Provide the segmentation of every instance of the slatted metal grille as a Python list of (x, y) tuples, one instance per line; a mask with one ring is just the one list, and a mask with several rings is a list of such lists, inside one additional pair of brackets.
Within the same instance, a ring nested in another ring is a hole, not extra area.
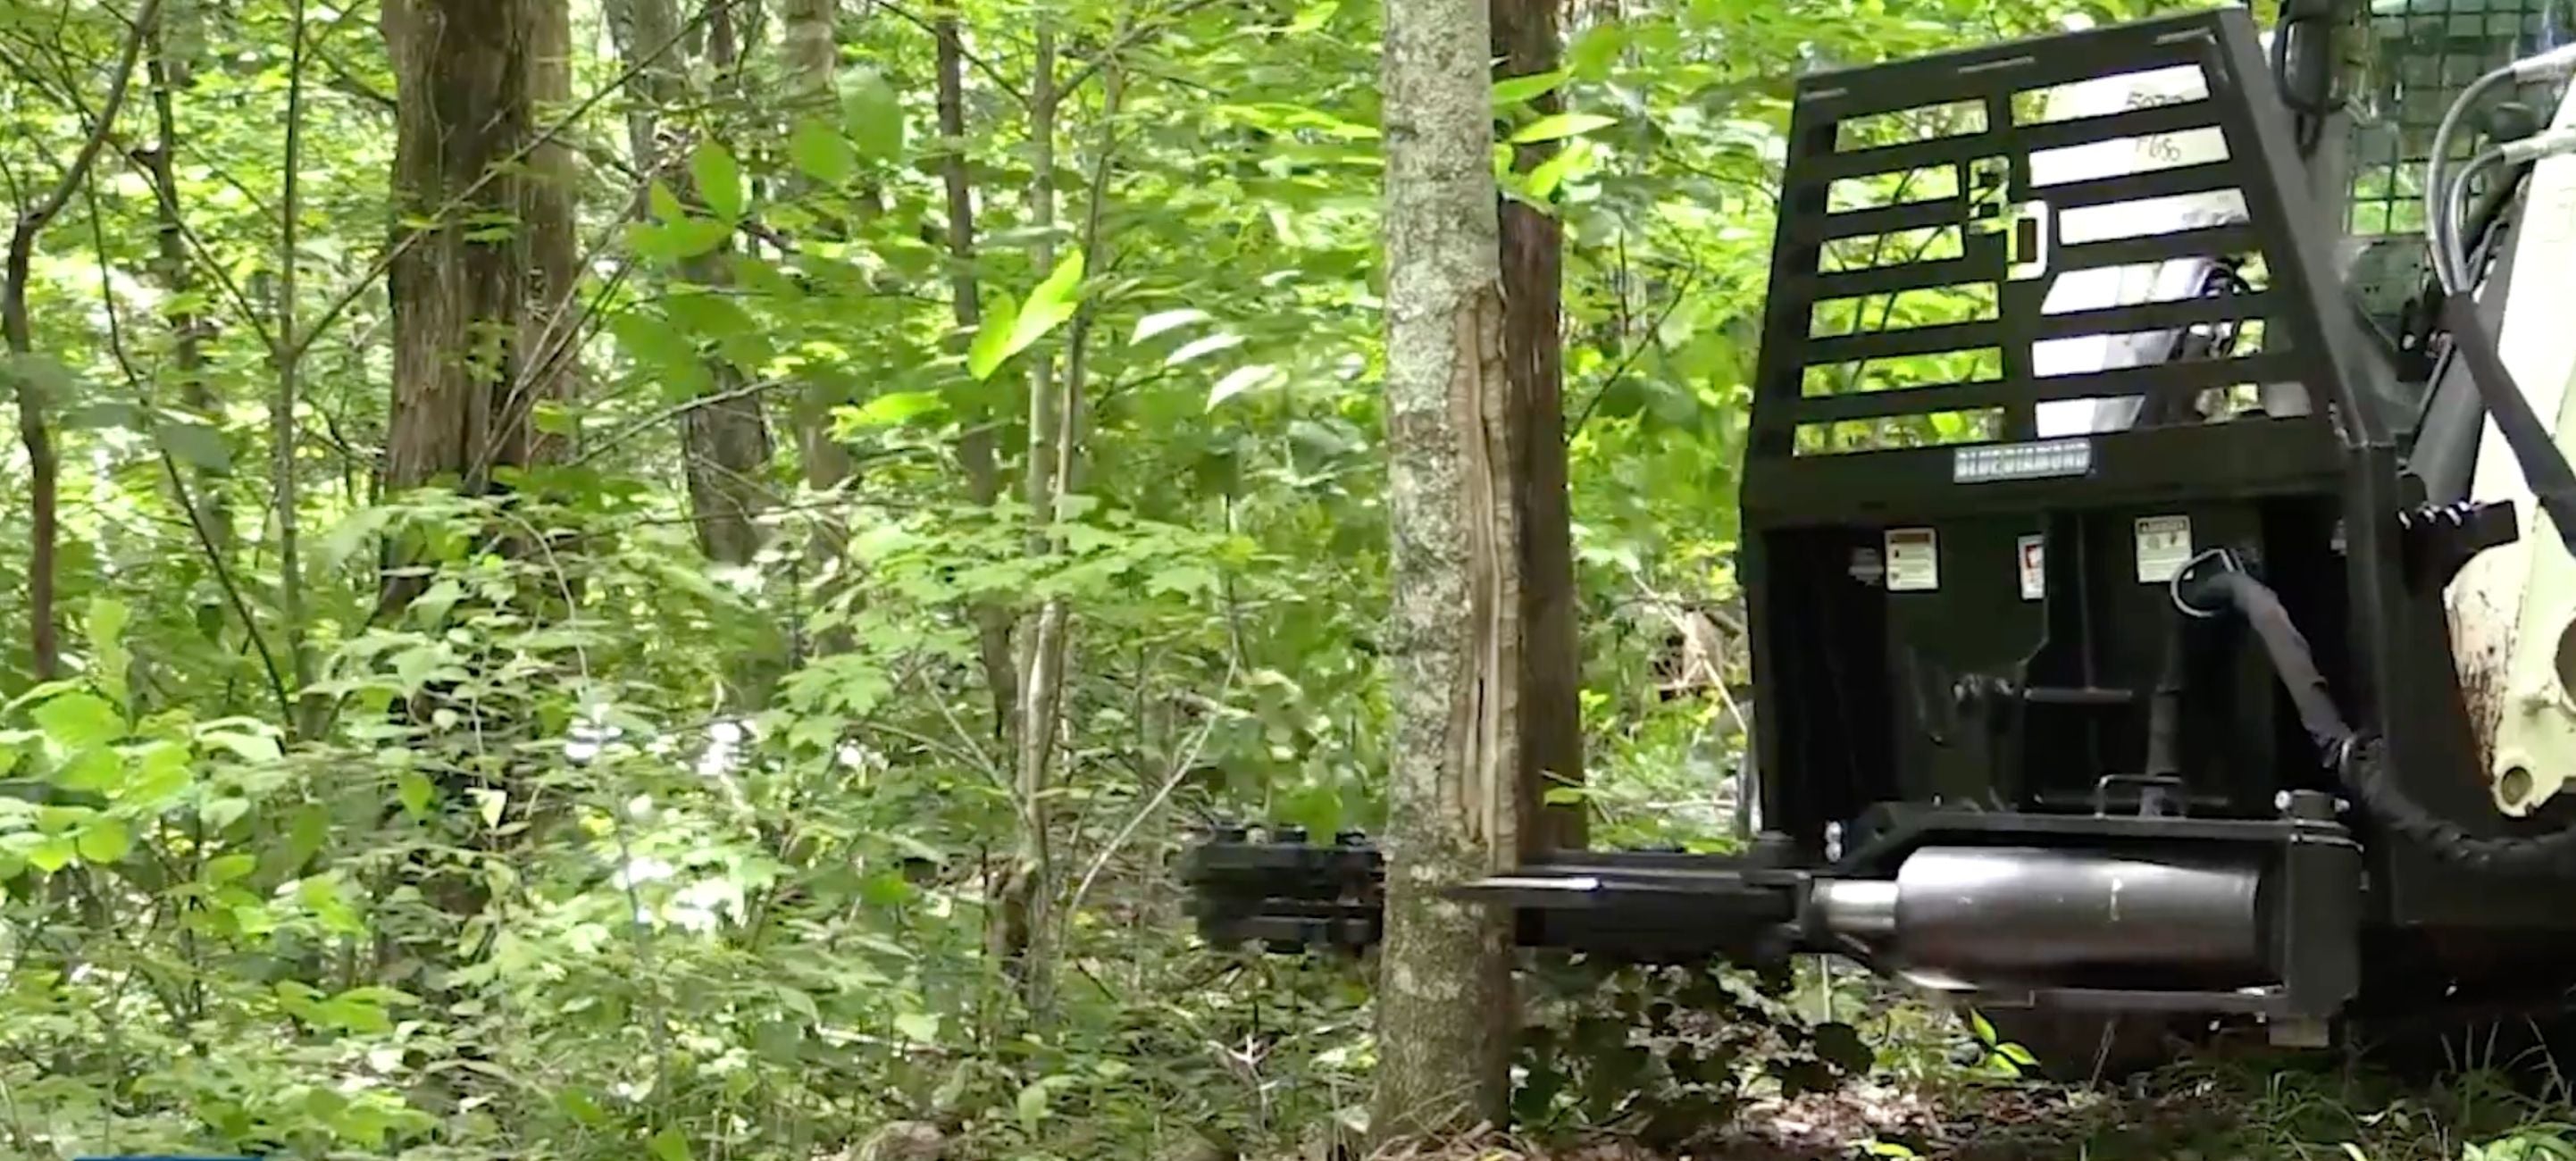
[(2287, 122), (2270, 91), (2259, 42), (2243, 10), (2223, 10), (1810, 78), (1797, 92), (1753, 421), (1753, 463), (1839, 458), (1845, 453), (2044, 438), (2082, 409), (2132, 405), (2119, 430), (2188, 427), (2288, 416), (2271, 425), (2321, 429), (2329, 401), (2348, 397), (2326, 359), (2301, 356), (2324, 346), (2312, 286), (2328, 282), (2320, 237), (2303, 253), (2284, 207), (2300, 203)]

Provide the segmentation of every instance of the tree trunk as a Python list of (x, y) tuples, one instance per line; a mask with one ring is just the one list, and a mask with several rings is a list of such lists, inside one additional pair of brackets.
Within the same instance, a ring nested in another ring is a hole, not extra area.
[[(1012, 971), (1032, 1006), (1043, 1003), (1048, 988), (1047, 965), (1035, 951), (1047, 920), (1052, 815), (1047, 798), (1064, 683), (1065, 638), (1070, 614), (1061, 599), (1048, 599), (1022, 629), (1014, 791), (1018, 820), (1014, 850), (1000, 880), (991, 952)], [(1054, 268), (1056, 83), (1056, 31), (1041, 14), (1029, 96), (1032, 178), (1029, 194), (1032, 269), (1043, 273)], [(1027, 548), (1032, 557), (1050, 553), (1060, 449), (1066, 419), (1050, 351), (1031, 352), (1026, 496), (1033, 525)]]
[(488, 493), (494, 467), (529, 464), (533, 447), (529, 400), (512, 389), (520, 378), (519, 326), (527, 311), (526, 276), (533, 248), (526, 229), (484, 230), (481, 223), (515, 219), (525, 202), (520, 158), (534, 131), (527, 45), (529, 0), (387, 0), (382, 19), (395, 66), (398, 105), (394, 194), (402, 221), (419, 223), (420, 236), (398, 254), (389, 271), (395, 342), (394, 390), (385, 464), (387, 491), (400, 491), (447, 479), (469, 496)]
[[(1519, 458), (1512, 466), (1513, 500), (1520, 533), (1521, 611), (1527, 633), (1521, 675), (1519, 783), (1523, 852), (1584, 847), (1588, 815), (1580, 802), (1548, 804), (1545, 796), (1552, 787), (1579, 787), (1583, 781), (1583, 737), (1580, 714), (1581, 660), (1570, 527), (1567, 455), (1562, 399), (1562, 230), (1556, 218), (1523, 202), (1505, 201), (1501, 209), (1501, 274), (1506, 305), (1505, 338), (1511, 444)], [(1541, 75), (1559, 67), (1558, 0), (1491, 0), (1494, 52), (1500, 77)], [(1518, 147), (1515, 166), (1525, 173), (1545, 161), (1557, 148), (1553, 142)], [(1543, 114), (1560, 112), (1562, 101), (1554, 91), (1534, 102)]]
[[(476, 497), (494, 492), (496, 469), (532, 467), (549, 449), (533, 423), (541, 393), (558, 381), (535, 339), (572, 247), (568, 193), (558, 184), (562, 157), (540, 138), (546, 87), (567, 84), (538, 58), (559, 27), (561, 0), (387, 0), (382, 23), (395, 68), (398, 107), (394, 192), (398, 221), (420, 223), (389, 267), (395, 355), (383, 483), (388, 493), (439, 483)], [(388, 612), (407, 604), (421, 589), (417, 578), (387, 577), (379, 605)]]
[(1387, 431), (1394, 601), (1387, 639), (1395, 715), (1386, 846), (1390, 872), (1378, 995), (1380, 1062), (1371, 1128), (1384, 1141), (1502, 1123), (1508, 1107), (1508, 1060), (1517, 1021), (1505, 920), (1441, 893), (1512, 860), (1517, 835), (1518, 701), (1523, 632), (1500, 276), (1486, 0), (1387, 0), (1383, 80), (1387, 154)]
[[(711, 388), (681, 421), (684, 470), (694, 526), (702, 552), (712, 561), (746, 565), (755, 559), (762, 540), (758, 520), (768, 507), (768, 492), (761, 478), (774, 450), (763, 405), (732, 366), (719, 360), (709, 363)], [(634, 76), (628, 114), (630, 145), (638, 171), (666, 181), (685, 197), (694, 192), (685, 167), (666, 155), (662, 116), (688, 96), (684, 55), (703, 47), (720, 82), (730, 80), (740, 60), (732, 6), (727, 0), (708, 0), (707, 19), (682, 28), (676, 0), (611, 0), (608, 12), (611, 31)], [(683, 274), (702, 287), (717, 288), (729, 282), (725, 266), (726, 248), (683, 264)]]
[[(291, 3), (291, 50), (280, 203), (280, 238), (270, 361), (276, 377), (271, 410), (271, 497), (279, 560), (279, 607), (283, 645), (288, 655), (298, 696), (313, 685), (314, 661), (305, 629), (297, 455), (299, 444), (297, 409), (301, 388), (300, 312), (298, 308), (305, 75), (310, 32), (303, 0)], [(310, 698), (295, 705), (288, 724), (298, 738), (318, 734), (327, 702)]]
[[(712, 387), (706, 399), (688, 411), (683, 425), (687, 479), (700, 546), (709, 559), (726, 564), (752, 564), (766, 536), (759, 522), (770, 506), (770, 492), (763, 477), (775, 450), (764, 405), (738, 368), (718, 358), (710, 362)], [(734, 84), (741, 57), (739, 32), (730, 0), (709, 0), (709, 18), (705, 20), (707, 61), (718, 85)], [(731, 284), (728, 244), (683, 264), (684, 275), (700, 287), (719, 292)], [(694, 186), (675, 171), (670, 180), (695, 195)], [(638, 0), (645, 8), (667, 0)]]
[[(559, 141), (539, 141), (530, 153), (520, 218), (530, 246), (528, 313), (522, 318), (520, 346), (528, 354), (519, 371), (519, 389), (537, 408), (562, 407), (575, 399), (580, 378), (579, 242), (576, 212), (579, 173), (573, 149)], [(539, 114), (550, 121), (572, 101), (572, 35), (568, 0), (533, 0), (530, 7), (529, 80), (531, 97)], [(541, 428), (533, 433), (535, 461), (559, 463), (569, 456), (569, 433)]]
[[(173, 336), (171, 372), (163, 378), (175, 378), (182, 407), (209, 425), (221, 423), (220, 406), (208, 383), (204, 346), (213, 329), (194, 302), (198, 274), (187, 241), (175, 159), (181, 147), (176, 118), (176, 94), (194, 85), (194, 38), (178, 31), (191, 24), (188, 7), (166, 4), (161, 25), (149, 39), (148, 77), (156, 127), (156, 142), (147, 159), (156, 197), (156, 270), (171, 304), (163, 317)], [(229, 551), (233, 539), (228, 470), (202, 465), (192, 468), (194, 502), (211, 551)]]
[[(817, 116), (836, 121), (836, 78), (838, 70), (838, 46), (835, 25), (840, 6), (838, 0), (787, 0), (781, 13), (788, 95), (791, 103), (790, 131), (796, 118)], [(811, 380), (800, 391), (796, 416), (798, 444), (805, 482), (810, 489), (821, 493), (837, 487), (850, 478), (855, 464), (847, 448), (832, 437), (832, 408), (845, 400), (822, 380)], [(825, 520), (810, 551), (818, 563), (837, 553), (840, 538)]]
[[(946, 197), (954, 317), (962, 335), (973, 336), (981, 321), (978, 279), (975, 275), (976, 241), (973, 192), (965, 146), (962, 31), (954, 8), (946, 8), (935, 19), (938, 124), (941, 139), (949, 145), (941, 164)], [(978, 629), (980, 657), (993, 707), (993, 738), (1006, 746), (1016, 734), (1017, 682), (1010, 615), (1004, 608), (981, 602), (971, 612)], [(989, 509), (1000, 499), (1001, 483), (992, 413), (968, 414), (968, 430), (960, 441), (959, 454), (971, 502)]]

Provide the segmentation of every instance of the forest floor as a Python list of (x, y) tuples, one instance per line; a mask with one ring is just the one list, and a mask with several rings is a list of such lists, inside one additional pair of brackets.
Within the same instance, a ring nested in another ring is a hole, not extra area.
[(2078, 1087), (1951, 1077), (1904, 1085), (1865, 1082), (1833, 1093), (1753, 1103), (1730, 1129), (1701, 1147), (1665, 1153), (1613, 1138), (1546, 1150), (1499, 1141), (1459, 1145), (1421, 1161), (1815, 1161), (1844, 1158), (1938, 1158), (1968, 1161), (2576, 1161), (2576, 1102), (2548, 1062), (2452, 1073), (2438, 1080), (2406, 1080), (2351, 1063), (2283, 1064), (2241, 1060), (2184, 1064), (2113, 1086)]

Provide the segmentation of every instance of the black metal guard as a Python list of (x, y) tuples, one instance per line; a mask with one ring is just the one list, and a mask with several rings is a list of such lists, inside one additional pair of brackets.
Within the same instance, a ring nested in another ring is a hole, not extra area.
[[(1743, 494), (1748, 515), (1766, 524), (1840, 522), (1864, 515), (2028, 504), (2033, 486), (2009, 475), (1979, 488), (1955, 486), (1982, 454), (1959, 447), (2037, 439), (2039, 403), (2138, 396), (2170, 415), (2211, 394), (2296, 382), (2313, 402), (2307, 415), (2219, 426), (2147, 426), (2019, 452), (2043, 462), (2053, 449), (2082, 462), (2043, 479), (2079, 475), (2101, 501), (2180, 488), (2236, 496), (2335, 487), (2334, 431), (2348, 447), (2386, 445), (2386, 424), (2368, 400), (2347, 312), (2332, 308), (2331, 224), (2314, 221), (2287, 114), (2278, 101), (2250, 16), (2227, 9), (1808, 77), (1796, 89)], [(2259, 275), (2262, 285), (2105, 309), (2048, 312), (2049, 293), (2063, 275), (2184, 259), (2220, 258)], [(2035, 344), (2180, 329), (2225, 332), (2230, 350), (2085, 374), (2039, 374)], [(2118, 75), (2196, 73), (2199, 97), (2050, 121), (2039, 106), (2054, 88)], [(2176, 231), (2123, 235), (2115, 219), (2140, 207), (2193, 195), (2241, 198), (2242, 214)], [(2176, 162), (2038, 185), (2034, 157), (2130, 143)], [(1993, 300), (1981, 316), (1897, 328), (1907, 297), (1941, 292)], [(2218, 160), (2192, 158), (2222, 145)]]

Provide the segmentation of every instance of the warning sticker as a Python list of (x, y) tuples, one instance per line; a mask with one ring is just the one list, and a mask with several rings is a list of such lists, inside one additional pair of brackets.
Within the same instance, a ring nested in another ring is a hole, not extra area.
[(2045, 597), (2044, 537), (2037, 535), (2019, 537), (2017, 553), (2020, 597), (2026, 601), (2038, 601)]
[(2169, 582), (2186, 566), (2194, 555), (2191, 524), (2187, 516), (2142, 517), (2135, 522), (2136, 575), (2140, 584), (2159, 584)]
[(1937, 591), (1940, 583), (1936, 532), (1930, 528), (1889, 529), (1885, 534), (1887, 588), (1891, 591)]

